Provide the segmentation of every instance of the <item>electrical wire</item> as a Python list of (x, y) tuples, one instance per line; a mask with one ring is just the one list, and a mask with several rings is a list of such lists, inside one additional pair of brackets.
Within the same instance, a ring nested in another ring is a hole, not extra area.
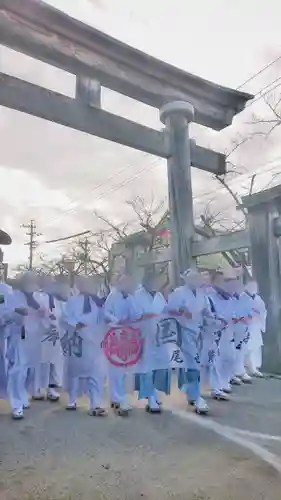
[(91, 233), (91, 230), (85, 230), (85, 231), (78, 233), (56, 239), (51, 240), (47, 240), (43, 242), (40, 243), (42, 244), (46, 244), (59, 242), (74, 238), (79, 236), (83, 236), (83, 235)]
[[(114, 179), (124, 172), (125, 171), (132, 168), (134, 166), (131, 164), (129, 164), (124, 167), (109, 177), (104, 181), (93, 187), (88, 194), (90, 195), (91, 194), (101, 187), (102, 187), (107, 184), (110, 180)], [(77, 207), (74, 207), (70, 206), (70, 208), (64, 211), (64, 213), (57, 216), (52, 219), (50, 224), (49, 222), (45, 227), (49, 227), (53, 225), (53, 223), (66, 215), (71, 212), (77, 210)], [(68, 205), (73, 205), (73, 203), (77, 203), (84, 201), (84, 197), (82, 198), (76, 198)], [(150, 154), (146, 153), (143, 155), (145, 159)]]
[[(255, 98), (246, 105), (246, 109), (247, 109), (251, 106), (257, 102), (265, 96), (272, 92), (277, 88), (280, 87), (281, 83), (281, 82), (277, 84), (276, 85), (265, 92), (262, 93), (259, 97)], [(266, 86), (265, 89), (270, 85), (271, 85), (277, 81), (281, 80), (281, 77), (279, 77), (271, 83)], [(263, 88), (262, 90), (264, 90)]]
[[(153, 168), (159, 164), (162, 160), (163, 159), (159, 158), (152, 162), (149, 169), (147, 166), (141, 170), (135, 175), (126, 180), (121, 183), (114, 186), (109, 190), (101, 194), (95, 201), (98, 201), (108, 195), (117, 191), (118, 191), (130, 183), (137, 178), (138, 178), (146, 171), (150, 172)], [(55, 242), (57, 240), (49, 240), (45, 241), (40, 243), (40, 244), (51, 243)], [(59, 240), (68, 239), (75, 236), (76, 235), (68, 237), (62, 238), (57, 239)], [(67, 213), (62, 214), (62, 216), (68, 215), (67, 214)], [(85, 233), (89, 231), (85, 231)]]
[[(255, 94), (255, 98), (247, 105), (247, 108), (252, 105), (273, 90), (279, 86), (279, 85), (269, 89), (269, 91), (264, 93), (262, 92), (265, 90), (276, 82), (281, 80), (281, 77), (278, 77), (270, 83), (265, 86), (261, 89)], [(265, 71), (270, 67), (281, 59), (281, 55), (272, 61), (255, 73), (236, 88), (237, 91), (254, 79)], [(132, 165), (127, 165), (111, 176), (103, 182), (95, 186), (91, 190), (89, 194), (91, 194), (101, 187), (107, 184), (111, 180), (118, 176), (125, 171), (132, 167)], [(71, 207), (65, 211), (65, 213), (58, 216), (52, 219), (51, 223), (48, 223), (47, 226), (48, 227), (52, 226), (55, 221), (59, 220), (67, 214), (77, 210), (77, 207)], [(84, 199), (76, 199), (71, 202), (71, 206), (72, 204), (83, 200)], [(144, 153), (144, 157), (148, 156), (148, 153)], [(101, 199), (99, 196), (98, 200), (103, 199), (103, 194)], [(258, 98), (258, 94), (261, 94)], [(132, 177), (133, 181), (135, 177)], [(125, 181), (125, 185), (127, 184)], [(129, 184), (129, 178), (128, 181)], [(108, 192), (111, 193), (111, 191)]]
[[(107, 191), (101, 194), (95, 201), (99, 201), (109, 194), (113, 193), (117, 191), (127, 185), (140, 176), (144, 172), (148, 170), (145, 166), (137, 175), (130, 177), (126, 180), (118, 184)], [(270, 87), (276, 82), (281, 80), (281, 77), (278, 77), (270, 83), (265, 86), (261, 89), (255, 94), (255, 98), (247, 105), (247, 108), (252, 105), (258, 101), (263, 97), (281, 85), (281, 82), (273, 88), (269, 88)], [(279, 56), (252, 75), (236, 88), (237, 91), (257, 77), (281, 59), (281, 55)], [(95, 186), (91, 190), (89, 194), (91, 194), (101, 187), (107, 184), (111, 180), (117, 177), (122, 173), (132, 167), (132, 165), (127, 165), (111, 176), (103, 182)], [(60, 215), (54, 218), (47, 226), (48, 227), (52, 226), (54, 221), (59, 220), (63, 217), (76, 210), (77, 210), (77, 207), (71, 207)], [(71, 204), (78, 202), (83, 200), (81, 199), (77, 199), (71, 202)], [(145, 157), (149, 156), (147, 152), (143, 155)], [(268, 87), (268, 91), (264, 92)], [(157, 164), (158, 162), (161, 160), (157, 160)]]
[(281, 59), (281, 55), (279, 56), (269, 63), (267, 64), (258, 71), (252, 75), (236, 88), (236, 90), (239, 90), (254, 79), (265, 71), (274, 64)]
[[(149, 171), (152, 169), (147, 166), (142, 169), (135, 175), (128, 178), (124, 180), (118, 184), (113, 186), (108, 190), (102, 193), (96, 198), (95, 197), (95, 202), (99, 201), (107, 196), (107, 195), (119, 190), (120, 189), (127, 185), (137, 178), (141, 176), (145, 171)], [(77, 211), (79, 207), (74, 207), (67, 210), (62, 214), (53, 219), (52, 218), (51, 224), (47, 223), (46, 227), (48, 227), (52, 226), (55, 221), (64, 217), (76, 210)], [(157, 158), (154, 162), (152, 162), (150, 166), (153, 167), (157, 164), (161, 162), (162, 160), (161, 158)], [(91, 194), (96, 188), (96, 187), (90, 191), (87, 195), (87, 196)], [(103, 183), (98, 187), (102, 185), (106, 185), (107, 181)], [(132, 165), (129, 165), (126, 169), (132, 167)], [(115, 174), (112, 178), (116, 177), (116, 175)], [(147, 156), (149, 156), (148, 153)]]
[[(218, 189), (218, 188), (201, 193), (194, 197), (193, 201), (199, 200), (197, 201), (203, 201), (204, 197), (208, 196), (209, 197), (214, 194), (217, 194), (219, 190), (219, 192), (223, 192), (225, 189), (222, 185), (222, 187)], [(40, 244), (51, 243), (63, 243), (64, 241), (65, 240), (80, 236), (80, 235), (88, 233), (92, 233), (90, 232), (92, 231), (88, 230), (81, 233), (80, 233), (66, 237), (57, 239), (58, 240), (51, 240), (43, 242)], [(247, 175), (245, 180), (250, 180), (254, 174), (255, 175), (257, 176), (267, 174), (274, 170), (278, 166), (275, 167), (271, 167), (268, 169), (261, 172), (251, 172), (251, 173)], [(276, 161), (281, 160), (281, 156), (279, 156), (272, 159), (268, 162), (265, 164), (260, 165), (256, 168), (260, 168), (265, 167), (271, 164)], [(244, 177), (245, 177), (245, 174), (240, 174)], [(129, 179), (131, 183), (133, 179)], [(150, 170), (154, 167), (152, 166)]]

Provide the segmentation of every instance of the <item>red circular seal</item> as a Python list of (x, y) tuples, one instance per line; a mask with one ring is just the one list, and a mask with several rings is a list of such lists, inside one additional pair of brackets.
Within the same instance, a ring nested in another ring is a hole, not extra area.
[(120, 327), (113, 327), (107, 332), (102, 343), (102, 347), (105, 355), (108, 360), (112, 365), (120, 367), (127, 367), (135, 365), (140, 359), (142, 355), (144, 341), (141, 336), (141, 331), (137, 328), (130, 326), (124, 326)]

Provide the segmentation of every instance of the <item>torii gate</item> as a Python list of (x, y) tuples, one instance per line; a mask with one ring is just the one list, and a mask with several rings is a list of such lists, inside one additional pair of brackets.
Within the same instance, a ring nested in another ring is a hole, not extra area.
[[(70, 98), (5, 74), (0, 73), (0, 105), (4, 106), (42, 118), (167, 159), (168, 165), (170, 210), (172, 217), (172, 228), (173, 274), (176, 281), (181, 271), (192, 264), (192, 240), (194, 232), (192, 195), (190, 166), (220, 174), (225, 172), (225, 155), (198, 146), (188, 138), (188, 124), (193, 121), (219, 131), (230, 124), (235, 114), (244, 109), (247, 100), (252, 99), (251, 95), (222, 87), (187, 73), (128, 46), (76, 20), (38, 0), (0, 0), (0, 43), (35, 58), (60, 68), (76, 75), (76, 99)], [(101, 85), (152, 106), (160, 109), (160, 119), (166, 126), (164, 131), (157, 131), (107, 112), (101, 109)]]
[[(0, 43), (11, 48), (76, 75), (76, 97), (73, 99), (0, 72), (0, 105), (20, 111), (158, 156), (168, 160), (169, 197), (172, 229), (171, 246), (171, 256), (174, 282), (178, 281), (180, 272), (191, 265), (193, 256), (211, 253), (233, 244), (230, 240), (233, 236), (226, 236), (223, 245), (218, 239), (201, 243), (193, 242), (194, 232), (192, 190), (191, 185), (191, 166), (213, 173), (221, 174), (225, 172), (225, 155), (201, 147), (189, 139), (188, 126), (192, 121), (219, 131), (232, 123), (233, 116), (244, 109), (251, 95), (222, 87), (185, 72), (134, 49), (76, 20), (38, 0), (0, 0)], [(160, 118), (166, 128), (160, 132), (102, 110), (101, 97), (101, 85), (161, 110)], [(236, 234), (242, 246), (247, 246), (244, 241), (249, 241), (249, 235)], [(267, 298), (271, 291), (270, 283), (267, 288)]]
[[(281, 339), (280, 242), (281, 187), (275, 188), (242, 200), (249, 211), (249, 231), (213, 238), (205, 242), (195, 242), (194, 237), (193, 206), (191, 182), (191, 166), (213, 173), (221, 174), (225, 172), (225, 155), (201, 147), (189, 139), (188, 124), (192, 121), (219, 131), (231, 124), (234, 116), (244, 108), (251, 95), (222, 87), (185, 72), (134, 49), (76, 20), (38, 0), (0, 0), (0, 43), (11, 48), (76, 75), (76, 95), (75, 100), (0, 72), (0, 105), (20, 111), (167, 159), (168, 163), (169, 196), (172, 232), (171, 243), (171, 256), (174, 282), (178, 280), (180, 272), (191, 265), (193, 257), (251, 245), (254, 271), (268, 307), (268, 339), (266, 343), (266, 368), (281, 372)], [(159, 109), (161, 121), (165, 124), (165, 129), (160, 132), (102, 110), (101, 95), (101, 85)]]

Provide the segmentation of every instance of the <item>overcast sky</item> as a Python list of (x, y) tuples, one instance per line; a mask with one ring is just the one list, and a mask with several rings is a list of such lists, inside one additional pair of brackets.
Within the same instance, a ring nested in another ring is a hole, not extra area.
[[(150, 200), (152, 196), (160, 200), (167, 197), (167, 186), (165, 162), (154, 157), (0, 107), (1, 152), (0, 157), (0, 194), (1, 226), (13, 236), (13, 245), (5, 250), (5, 257), (12, 266), (27, 259), (24, 229), (19, 227), (31, 218), (36, 219), (38, 230), (43, 234), (39, 239), (42, 243), (38, 250), (53, 257), (63, 250), (63, 244), (43, 245), (44, 240), (60, 237), (88, 229), (96, 229), (98, 224), (93, 215), (93, 210), (97, 209), (118, 221), (129, 219), (133, 216), (124, 202), (138, 194)], [(127, 0), (48, 0), (50, 4), (85, 22), (129, 44), (183, 69), (223, 85), (235, 88), (281, 54), (281, 36), (280, 25), (281, 5), (278, 0), (238, 0), (230, 2), (223, 0), (185, 0), (144, 0), (140, 2)], [(243, 175), (231, 181), (237, 191), (246, 190), (253, 172), (258, 171), (256, 189), (261, 189), (271, 181), (272, 175), (280, 170), (281, 158), (280, 135), (278, 131), (266, 141), (257, 138), (240, 151), (235, 160), (244, 166)], [(72, 96), (74, 91), (74, 77), (59, 70), (38, 62), (0, 46), (0, 70), (46, 87)], [(239, 132), (248, 133), (253, 112), (263, 114), (267, 111), (262, 99), (258, 100), (235, 120), (233, 126), (219, 134), (193, 125), (191, 131), (199, 143), (223, 150), (229, 146), (231, 139)], [(104, 108), (156, 128), (160, 127), (158, 111), (104, 89), (102, 98)], [(227, 196), (208, 175), (198, 171), (193, 173), (193, 185), (197, 216), (209, 199), (224, 211), (233, 210), (233, 205)], [(280, 76), (281, 59), (242, 88), (246, 91), (255, 94)]]

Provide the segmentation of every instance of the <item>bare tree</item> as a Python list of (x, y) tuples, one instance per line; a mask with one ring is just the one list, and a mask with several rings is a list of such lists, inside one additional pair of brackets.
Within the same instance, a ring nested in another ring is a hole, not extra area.
[[(105, 226), (97, 233), (95, 233), (96, 241), (95, 240), (96, 249), (103, 254), (107, 251), (107, 256), (113, 243), (122, 243), (129, 247), (141, 247), (143, 253), (149, 253), (155, 250), (169, 246), (169, 242), (164, 233), (164, 229), (163, 225), (168, 224), (168, 212), (165, 208), (165, 201), (158, 202), (153, 197), (149, 203), (142, 197), (138, 196), (126, 203), (132, 209), (132, 220), (126, 223), (116, 224), (100, 213), (95, 212), (95, 216)], [(157, 272), (163, 276), (166, 276), (165, 287), (168, 282), (168, 263), (160, 265), (157, 265)], [(111, 268), (107, 259), (106, 263), (110, 277)]]
[[(227, 218), (219, 211), (213, 212), (211, 206), (211, 200), (206, 205), (203, 211), (200, 215), (200, 221), (205, 231), (202, 236), (209, 238), (225, 232), (230, 232), (247, 228), (248, 216), (247, 210), (243, 205), (241, 195), (234, 190), (231, 185), (231, 181), (235, 176), (239, 175), (243, 172), (243, 168), (234, 160), (236, 152), (251, 139), (251, 136), (244, 137), (239, 134), (233, 141), (231, 149), (226, 152), (226, 173), (221, 175), (213, 175), (214, 179), (225, 189), (234, 202), (242, 217), (238, 220)], [(249, 275), (248, 267), (250, 263), (248, 250), (234, 250), (220, 253), (227, 263), (233, 267), (242, 265), (244, 269), (245, 274)], [(253, 193), (256, 177), (254, 173), (251, 178), (248, 195)]]
[[(118, 224), (105, 215), (95, 211), (94, 215), (101, 227), (96, 231), (91, 232), (85, 237), (76, 239), (72, 242), (67, 250), (56, 260), (48, 261), (45, 256), (40, 255), (40, 263), (37, 270), (41, 274), (63, 275), (69, 273), (69, 269), (67, 263), (73, 263), (72, 272), (74, 275), (81, 274), (94, 275), (98, 275), (102, 277), (106, 286), (110, 284), (112, 270), (110, 261), (110, 251), (113, 243), (126, 243), (130, 237), (134, 241), (139, 242), (138, 236), (141, 236), (141, 244), (145, 253), (169, 244), (162, 237), (159, 228), (166, 212), (164, 210), (164, 202), (158, 203), (153, 199), (148, 203), (141, 197), (137, 197), (131, 200), (126, 203), (132, 210), (132, 220)], [(162, 266), (161, 272), (165, 272), (167, 266)]]
[(259, 135), (265, 138), (267, 138), (273, 133), (275, 129), (279, 127), (281, 123), (281, 99), (280, 84), (276, 87), (275, 87), (268, 93), (262, 98), (266, 106), (265, 116), (261, 116), (253, 113), (252, 122), (257, 126), (254, 132), (255, 135)]

